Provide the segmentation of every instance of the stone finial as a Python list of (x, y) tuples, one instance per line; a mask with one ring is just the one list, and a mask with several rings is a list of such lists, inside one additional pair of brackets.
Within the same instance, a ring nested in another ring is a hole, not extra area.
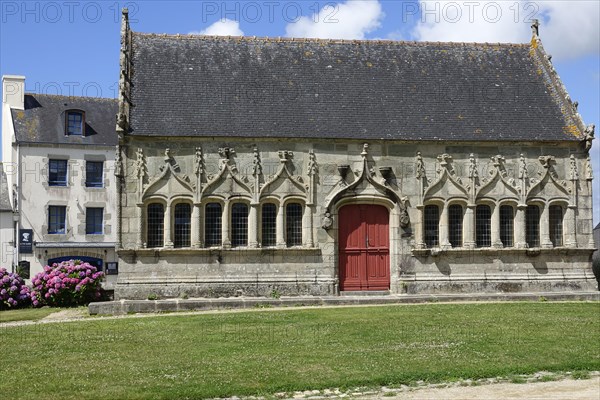
[(532, 36), (534, 37), (538, 37), (539, 35), (539, 21), (538, 19), (534, 19), (533, 18), (531, 27), (532, 31)]
[(166, 148), (165, 151), (164, 155), (165, 155), (164, 159), (166, 163), (167, 162), (169, 161), (173, 158), (172, 157), (170, 153), (170, 148)]
[(527, 179), (528, 177), (527, 166), (525, 158), (523, 154), (520, 154), (519, 163), (519, 178), (522, 179)]
[(253, 158), (252, 175), (255, 177), (261, 174), (262, 172), (262, 166), (259, 152), (257, 147), (253, 147)]
[(573, 181), (577, 181), (579, 179), (579, 175), (578, 171), (577, 164), (575, 157), (572, 153), (570, 156), (570, 165), (569, 180)]
[(116, 146), (115, 157), (115, 166), (114, 175), (118, 177), (124, 176), (123, 175), (123, 170), (121, 153), (120, 148), (119, 146)]
[(548, 169), (552, 166), (551, 164), (555, 162), (555, 157), (553, 156), (545, 155), (547, 156), (542, 156), (538, 157), (539, 162), (542, 164), (543, 168)]
[(586, 180), (590, 181), (594, 179), (593, 173), (593, 169), (591, 159), (592, 158), (588, 155), (586, 160), (585, 171), (585, 176)]
[(369, 143), (364, 143), (363, 145), (363, 149), (361, 153), (361, 156), (364, 158), (366, 158), (368, 154)]
[[(505, 167), (505, 159), (506, 158), (501, 155), (491, 156), (492, 164), (496, 171), (500, 174), (502, 178), (507, 178), (508, 174)], [(489, 174), (493, 174), (492, 170)]]
[(231, 157), (235, 154), (235, 150), (233, 148), (225, 147), (224, 148), (220, 148), (219, 147), (218, 152), (222, 160), (229, 161), (230, 157)]
[(422, 152), (417, 152), (416, 157), (416, 178), (419, 179), (424, 179), (426, 176), (426, 171), (423, 159), (421, 153)]
[(293, 156), (293, 152), (291, 151), (285, 150), (281, 150), (283, 151), (279, 151), (278, 153), (280, 160), (281, 163), (285, 163), (290, 160)]
[(145, 177), (146, 173), (146, 162), (145, 157), (143, 153), (143, 149), (142, 148), (138, 148), (136, 153), (135, 172), (136, 177), (141, 178)]
[(477, 163), (475, 157), (473, 153), (471, 153), (469, 157), (470, 164), (469, 167), (469, 178), (474, 179), (478, 178), (478, 174)]
[(317, 174), (318, 172), (318, 164), (317, 166), (314, 150), (310, 150), (309, 153), (309, 158), (307, 170), (307, 175), (309, 176), (313, 176)]
[(195, 175), (199, 176), (203, 174), (205, 172), (204, 169), (204, 165), (202, 149), (201, 147), (196, 147), (195, 151), (194, 170)]

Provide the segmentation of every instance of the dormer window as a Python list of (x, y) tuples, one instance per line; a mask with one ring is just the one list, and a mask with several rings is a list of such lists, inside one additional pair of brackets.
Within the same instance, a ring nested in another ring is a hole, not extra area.
[(84, 135), (85, 117), (85, 112), (78, 110), (70, 110), (66, 112), (66, 135), (80, 136)]

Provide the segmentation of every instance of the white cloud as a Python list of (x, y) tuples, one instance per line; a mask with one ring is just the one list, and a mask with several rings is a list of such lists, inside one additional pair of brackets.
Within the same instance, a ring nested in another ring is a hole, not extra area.
[(331, 4), (322, 8), (320, 12), (309, 17), (307, 16), (300, 18), (297, 22), (289, 23), (286, 27), (286, 36), (291, 37), (325, 38), (336, 39), (365, 39), (365, 35), (379, 28), (384, 15), (380, 1), (366, 0), (349, 0), (343, 3)]
[(546, 50), (554, 56), (556, 60), (563, 60), (590, 54), (600, 54), (600, 32), (597, 17), (600, 11), (600, 2), (592, 1), (540, 1), (536, 2), (524, 1), (516, 2), (490, 1), (474, 2), (473, 1), (424, 1), (420, 3), (421, 17), (411, 33), (416, 40), (429, 41), (476, 42), (500, 42), (527, 43), (531, 37), (530, 22), (533, 17), (540, 20), (540, 36)]
[(243, 36), (244, 32), (240, 29), (240, 25), (238, 21), (227, 19), (220, 19), (202, 31), (198, 31), (190, 32), (190, 34), (197, 34), (219, 36)]

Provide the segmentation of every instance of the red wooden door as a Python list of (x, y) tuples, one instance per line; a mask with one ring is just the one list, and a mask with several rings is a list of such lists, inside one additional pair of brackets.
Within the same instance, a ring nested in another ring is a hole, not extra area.
[(345, 291), (389, 290), (390, 284), (389, 251), (389, 212), (384, 206), (360, 204), (344, 206), (340, 210), (338, 219), (339, 235), (339, 262), (340, 290)]

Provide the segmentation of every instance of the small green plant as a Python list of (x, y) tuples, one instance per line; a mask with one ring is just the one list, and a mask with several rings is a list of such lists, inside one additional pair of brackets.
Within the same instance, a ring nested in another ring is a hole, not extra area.
[(540, 296), (538, 300), (541, 302), (546, 302), (549, 300), (545, 297), (543, 296)]
[(183, 292), (180, 297), (182, 299), (186, 300), (190, 297), (189, 296), (187, 292)]
[(269, 304), (256, 303), (254, 306), (254, 308), (263, 309), (267, 308), (271, 308), (272, 306), (273, 305)]
[(542, 382), (549, 382), (556, 381), (557, 379), (555, 376), (551, 375), (545, 375), (540, 378), (541, 383)]
[(276, 289), (272, 290), (272, 291), (270, 295), (271, 298), (278, 299), (281, 297), (281, 293)]
[(154, 293), (150, 293), (147, 297), (148, 300), (158, 300), (158, 295), (157, 295)]
[(590, 379), (590, 373), (587, 371), (574, 371), (572, 374), (572, 378), (578, 380), (585, 380)]
[(509, 381), (514, 384), (522, 384), (527, 383), (527, 380), (521, 376), (511, 376), (510, 378), (509, 376)]

